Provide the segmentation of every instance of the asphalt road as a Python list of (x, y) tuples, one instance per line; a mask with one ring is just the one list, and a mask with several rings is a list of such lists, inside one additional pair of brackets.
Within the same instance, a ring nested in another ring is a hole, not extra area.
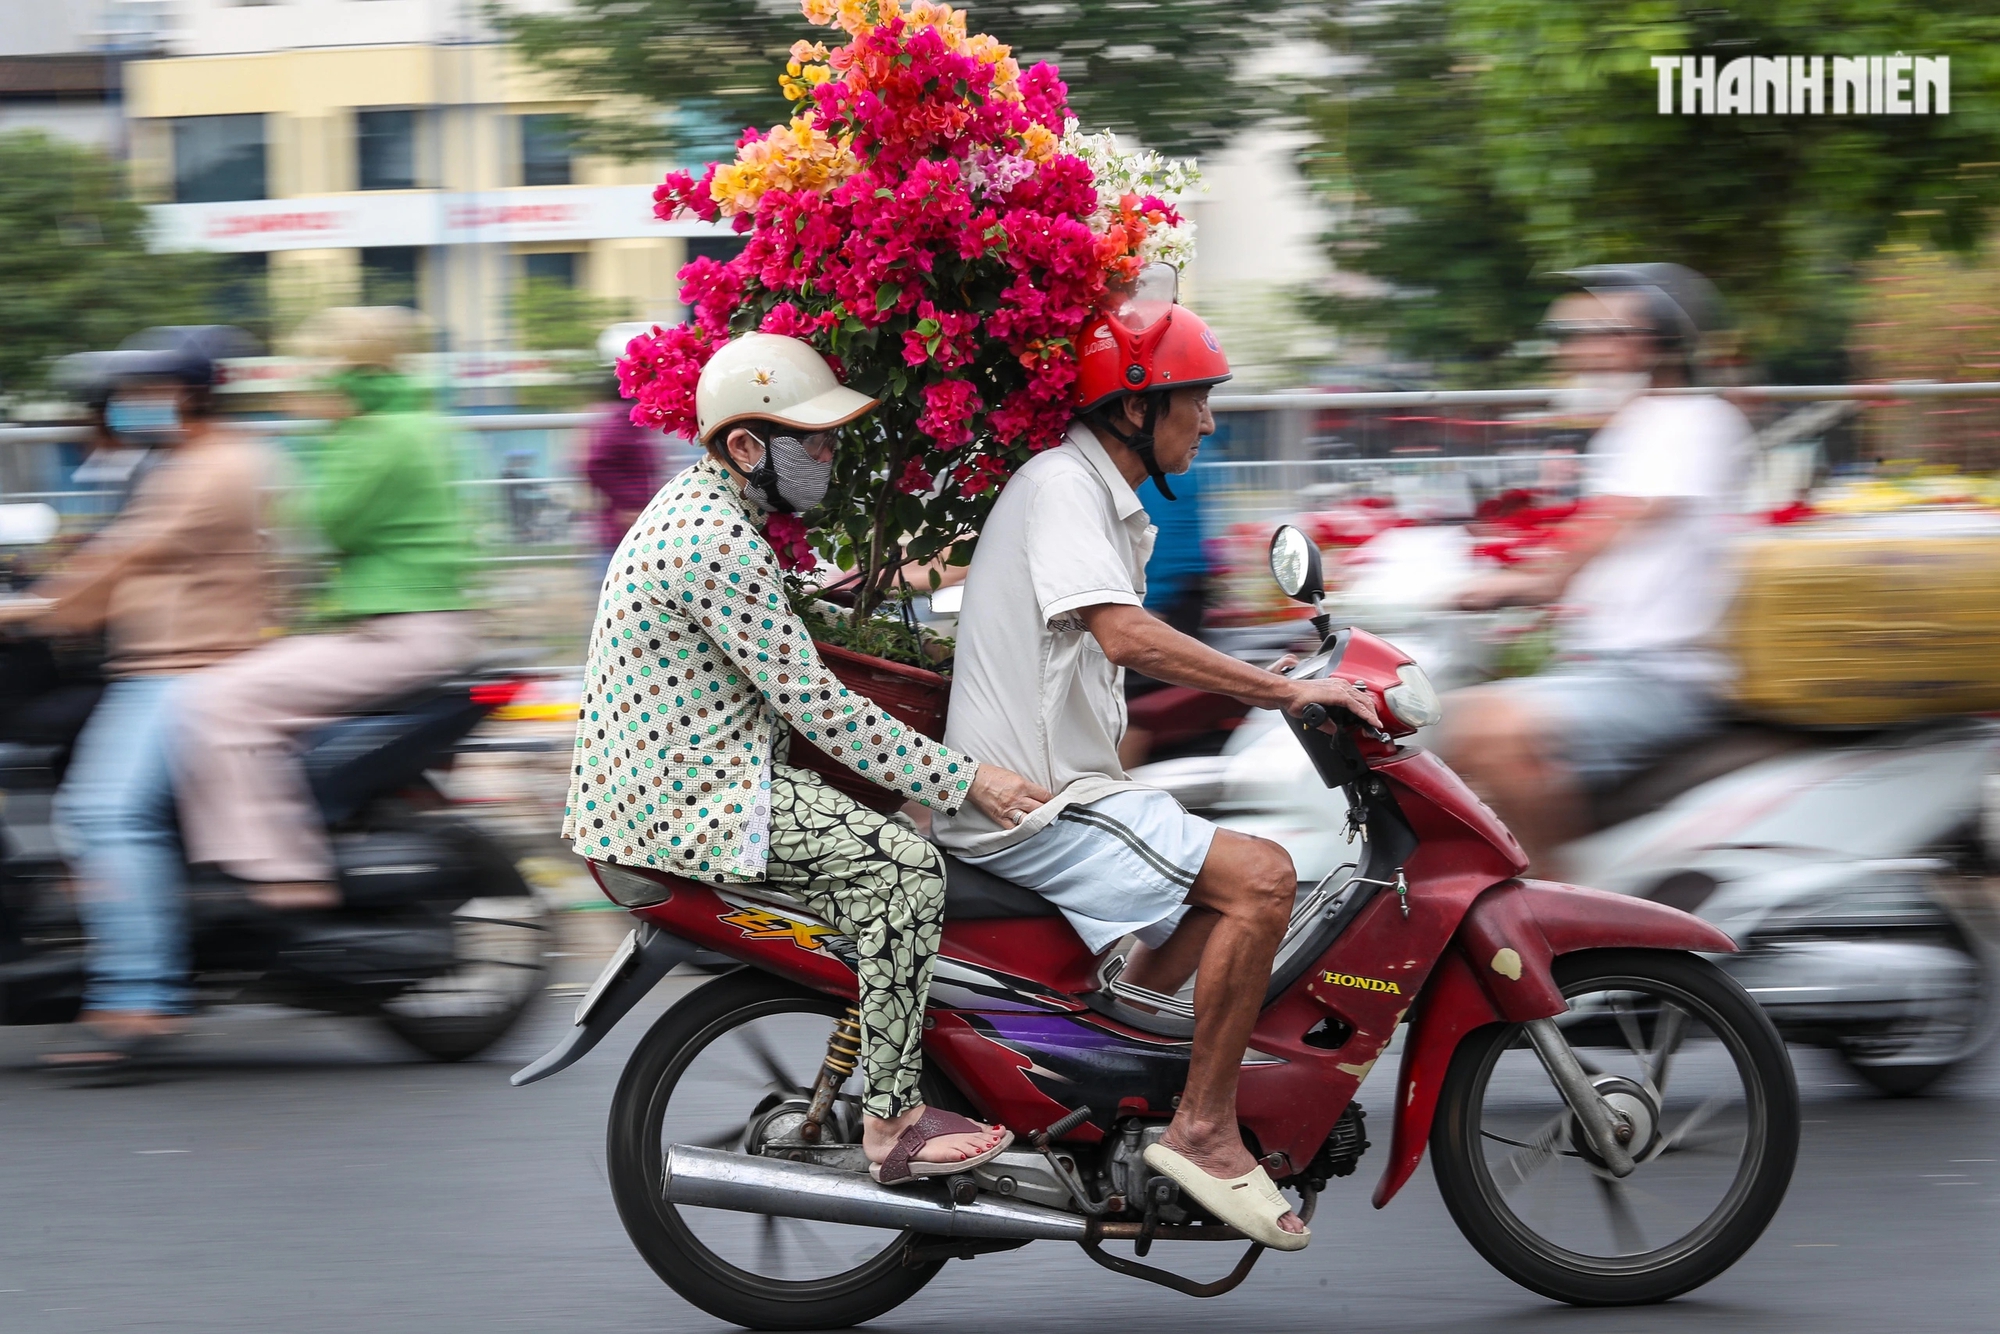
[[(668, 997), (666, 991), (570, 1073), (521, 1091), (505, 1075), (541, 1049), (566, 1020), (567, 1000), (547, 1005), (490, 1060), (451, 1067), (423, 1064), (365, 1023), (245, 1009), (210, 1014), (173, 1068), (147, 1083), (115, 1088), (66, 1087), (26, 1068), (53, 1030), (0, 1030), (0, 1330), (18, 1334), (127, 1330), (275, 1334), (419, 1334), (516, 1329), (608, 1333), (723, 1330), (659, 1283), (627, 1244), (604, 1184), (604, 1114), (626, 1051)], [(1692, 1296), (1652, 1309), (1589, 1311), (1557, 1307), (1501, 1279), (1459, 1238), (1425, 1172), (1382, 1214), (1367, 1206), (1380, 1148), (1323, 1199), (1309, 1252), (1267, 1256), (1251, 1285), (1207, 1303), (1114, 1276), (1055, 1243), (956, 1264), (875, 1330), (1101, 1334), (1104, 1329), (1258, 1334), (1293, 1329), (1362, 1332), (1553, 1330), (1582, 1334), (1698, 1330), (1904, 1333), (2000, 1329), (2000, 1061), (1989, 1060), (1925, 1099), (1891, 1103), (1872, 1096), (1816, 1051), (1794, 1054), (1805, 1098), (1804, 1153), (1787, 1203), (1763, 1241), (1731, 1272)], [(1188, 1256), (1188, 1272), (1221, 1271), (1222, 1257)], [(1369, 1085), (1364, 1106), (1387, 1096)]]

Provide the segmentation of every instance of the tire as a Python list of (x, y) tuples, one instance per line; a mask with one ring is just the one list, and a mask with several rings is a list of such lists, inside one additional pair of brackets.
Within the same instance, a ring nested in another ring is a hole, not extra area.
[(1888, 1028), (1842, 1034), (1833, 1045), (1848, 1069), (1882, 1095), (1898, 1098), (1920, 1095), (1989, 1045), (2000, 1023), (1992, 958), (1959, 941), (1955, 941), (1976, 971), (1977, 983), (1970, 993), (1933, 1000), (1931, 1012)]
[(1897, 1098), (1912, 1097), (1924, 1092), (1957, 1067), (1955, 1063), (1884, 1065), (1867, 1063), (1855, 1060), (1842, 1050), (1843, 1062), (1852, 1073), (1885, 1096)]
[[(1783, 1200), (1798, 1153), (1799, 1113), (1795, 1077), (1782, 1041), (1762, 1009), (1718, 967), (1696, 956), (1666, 951), (1606, 950), (1564, 956), (1555, 965), (1556, 980), (1574, 1003), (1577, 1054), (1595, 1081), (1613, 1077), (1621, 1061), (1649, 1074), (1627, 1088), (1645, 1087), (1643, 1123), (1651, 1132), (1630, 1180), (1644, 1194), (1633, 1196), (1600, 1167), (1526, 1042), (1520, 1025), (1493, 1025), (1466, 1036), (1451, 1059), (1431, 1137), (1434, 1176), (1457, 1226), (1486, 1260), (1521, 1286), (1556, 1300), (1587, 1307), (1661, 1302), (1704, 1285), (1735, 1263), (1761, 1235)], [(1647, 1219), (1657, 1232), (1661, 1212), (1696, 1220), (1688, 1232), (1647, 1250)], [(1730, 1090), (1741, 1089), (1741, 1148), (1710, 1153), (1737, 1118)], [(1673, 1076), (1682, 1084), (1718, 1090), (1685, 1113)], [(1508, 1177), (1538, 1223), (1524, 1219), (1500, 1183)], [(1629, 1053), (1606, 1054), (1606, 1033), (1628, 1032)], [(1607, 1248), (1595, 1234), (1593, 1194), (1613, 1239)], [(1524, 1124), (1541, 1116), (1541, 1130), (1501, 1134), (1512, 1116)], [(1710, 1162), (1719, 1168), (1713, 1190), (1692, 1180)], [(1499, 1144), (1514, 1148), (1497, 1166), (1487, 1160)], [(1576, 1200), (1557, 1194), (1575, 1185)], [(1642, 1036), (1649, 1017), (1655, 1037)]]
[(483, 830), (456, 821), (425, 824), (429, 832), (442, 833), (471, 868), (467, 881), (480, 887), (480, 895), (453, 906), (434, 909), (451, 920), (455, 966), (441, 977), (430, 978), (384, 1002), (379, 1012), (384, 1024), (406, 1043), (436, 1062), (458, 1062), (481, 1054), (512, 1030), (542, 993), (551, 935), (548, 914), (503, 847)]
[[(684, 997), (654, 1024), (633, 1052), (617, 1087), (607, 1128), (607, 1167), (618, 1212), (636, 1248), (661, 1279), (689, 1302), (718, 1319), (756, 1330), (836, 1329), (866, 1323), (908, 1301), (942, 1269), (942, 1260), (911, 1266), (904, 1261), (905, 1242), (912, 1234), (879, 1230), (881, 1252), (853, 1268), (804, 1280), (773, 1277), (742, 1268), (709, 1246), (678, 1208), (663, 1198), (663, 1123), (681, 1077), (711, 1044), (757, 1020), (775, 1016), (806, 1016), (803, 1026), (824, 1036), (846, 1003), (746, 969), (717, 978)], [(792, 1087), (816, 1074), (817, 1064), (796, 1071)], [(761, 1226), (776, 1231), (777, 1223), (766, 1219)], [(697, 1218), (717, 1211), (696, 1210)]]

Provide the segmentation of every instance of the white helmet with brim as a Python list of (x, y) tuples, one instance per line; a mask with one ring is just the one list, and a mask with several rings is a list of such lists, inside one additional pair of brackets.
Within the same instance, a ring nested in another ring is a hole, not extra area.
[(718, 350), (702, 370), (695, 393), (699, 441), (708, 445), (734, 424), (752, 420), (773, 422), (806, 433), (833, 429), (857, 419), (878, 405), (879, 400), (842, 386), (824, 358), (803, 341), (778, 335), (753, 333), (736, 338)]

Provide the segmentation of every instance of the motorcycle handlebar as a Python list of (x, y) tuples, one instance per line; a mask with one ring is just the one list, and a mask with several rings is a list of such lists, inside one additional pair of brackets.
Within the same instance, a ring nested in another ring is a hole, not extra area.
[[(1321, 704), (1314, 703), (1306, 706), (1301, 712), (1301, 721), (1310, 729), (1317, 730), (1327, 725), (1331, 718), (1329, 710)], [(1375, 741), (1386, 743), (1391, 740), (1387, 733), (1358, 719), (1354, 719), (1355, 725), (1366, 736)]]

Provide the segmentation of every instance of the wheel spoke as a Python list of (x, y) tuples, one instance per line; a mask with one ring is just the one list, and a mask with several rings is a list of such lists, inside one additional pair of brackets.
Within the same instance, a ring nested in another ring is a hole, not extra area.
[(696, 1147), (720, 1150), (740, 1148), (744, 1134), (748, 1127), (748, 1122), (743, 1122), (729, 1129), (698, 1140), (685, 1141)]
[(762, 1215), (759, 1220), (757, 1250), (757, 1268), (760, 1273), (775, 1276), (779, 1254), (777, 1242), (777, 1217), (773, 1215)]
[(813, 1257), (823, 1265), (836, 1271), (847, 1266), (845, 1262), (841, 1259), (811, 1225), (803, 1220), (786, 1218), (779, 1220), (787, 1225), (787, 1234), (802, 1244), (801, 1248), (813, 1253)]
[(1715, 1094), (1706, 1099), (1692, 1110), (1674, 1130), (1662, 1136), (1654, 1150), (1646, 1157), (1650, 1160), (1668, 1152), (1676, 1151), (1708, 1121), (1727, 1099), (1724, 1094)]
[(1681, 1136), (1669, 1147), (1664, 1148), (1654, 1157), (1660, 1157), (1668, 1154), (1685, 1155), (1701, 1154), (1719, 1149), (1727, 1145), (1736, 1146), (1738, 1154), (1744, 1136), (1740, 1133), (1717, 1131), (1704, 1134), (1692, 1134)]
[(1593, 1174), (1598, 1193), (1607, 1214), (1615, 1244), (1620, 1248), (1620, 1253), (1629, 1255), (1643, 1252), (1647, 1248), (1637, 1216), (1633, 1211), (1622, 1182), (1601, 1174)]
[(1512, 1174), (1517, 1185), (1524, 1185), (1558, 1155), (1557, 1146), (1563, 1138), (1564, 1128), (1568, 1113), (1564, 1111), (1556, 1114), (1539, 1126), (1526, 1143), (1522, 1143), (1500, 1164)]
[(1654, 1046), (1650, 1056), (1648, 1074), (1649, 1086), (1655, 1097), (1663, 1097), (1667, 1083), (1670, 1065), (1687, 1034), (1689, 1016), (1683, 1008), (1662, 1000), (1656, 1022)]
[(1631, 1000), (1629, 993), (1618, 993), (1610, 999), (1610, 1008), (1631, 1053), (1645, 1064), (1649, 1051), (1644, 1044), (1638, 1020), (1632, 1009)]
[(782, 1092), (800, 1094), (807, 1092), (806, 1087), (795, 1080), (771, 1048), (768, 1041), (761, 1032), (753, 1028), (740, 1029), (737, 1036), (751, 1053), (768, 1078), (773, 1087)]

